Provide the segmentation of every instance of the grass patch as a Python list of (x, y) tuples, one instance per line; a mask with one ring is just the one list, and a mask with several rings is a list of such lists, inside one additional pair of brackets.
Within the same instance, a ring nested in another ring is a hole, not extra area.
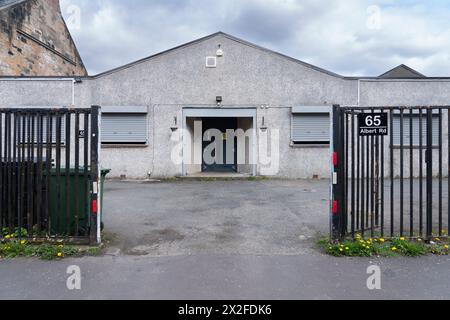
[(175, 177), (168, 177), (160, 180), (163, 182), (176, 182), (182, 179), (179, 178), (174, 176)]
[(0, 259), (12, 259), (22, 257), (30, 257), (39, 258), (43, 260), (58, 260), (71, 257), (93, 256), (97, 256), (101, 254), (101, 248), (97, 247), (77, 246), (61, 244), (49, 244), (51, 243), (35, 244), (29, 243), (25, 240), (8, 240), (0, 243)]
[(421, 239), (415, 240), (409, 240), (405, 238), (397, 238), (390, 240), (379, 238), (362, 239), (360, 235), (354, 242), (350, 240), (339, 243), (330, 243), (328, 239), (320, 239), (318, 242), (319, 247), (323, 249), (327, 254), (338, 257), (372, 257), (376, 256), (381, 257), (391, 257), (400, 256), (417, 257), (431, 254), (440, 255), (449, 255), (449, 243), (436, 237), (435, 242), (428, 244)]
[(102, 251), (101, 247), (88, 247), (86, 250), (82, 251), (82, 254), (86, 256), (98, 256), (100, 255)]
[(198, 178), (197, 181), (204, 182), (214, 182), (218, 181), (219, 178), (213, 177), (201, 177), (203, 178)]
[(40, 258), (44, 260), (48, 260), (63, 259), (61, 258), (76, 256), (81, 254), (81, 250), (73, 246), (58, 245), (50, 244), (42, 244), (40, 245), (30, 244), (25, 240), (8, 240), (0, 243), (0, 258), (10, 259), (20, 257), (35, 257)]
[(16, 231), (10, 235), (6, 230), (2, 230), (3, 234), (3, 237), (0, 241), (0, 259), (11, 259), (21, 257), (34, 257), (46, 260), (52, 260), (61, 259), (69, 257), (96, 256), (101, 253), (101, 247), (67, 245), (63, 243), (32, 243), (22, 238), (28, 237), (25, 229), (20, 232)]
[(55, 260), (70, 257), (93, 256), (101, 255), (101, 246), (82, 246), (68, 245), (62, 242), (45, 242), (41, 243), (31, 242), (27, 240), (28, 234), (27, 230), (23, 228), (22, 229), (16, 228), (12, 233), (6, 228), (1, 229), (0, 250), (0, 259), (11, 259), (21, 257), (34, 257), (46, 260)]
[(269, 180), (269, 177), (265, 176), (251, 176), (246, 180), (251, 181), (264, 181)]

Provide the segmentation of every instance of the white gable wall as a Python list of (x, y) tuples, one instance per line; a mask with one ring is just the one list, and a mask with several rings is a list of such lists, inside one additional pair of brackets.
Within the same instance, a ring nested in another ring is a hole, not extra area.
[[(171, 161), (171, 155), (178, 142), (174, 141), (171, 129), (175, 116), (182, 124), (182, 111), (184, 107), (215, 107), (216, 96), (222, 96), (224, 107), (252, 107), (257, 109), (257, 126), (261, 128), (263, 117), (269, 130), (278, 129), (280, 134), (280, 168), (277, 176), (293, 178), (329, 177), (328, 158), (328, 147), (291, 147), (291, 108), (295, 106), (352, 105), (371, 105), (376, 106), (389, 105), (450, 104), (450, 80), (363, 80), (347, 79), (315, 69), (286, 57), (243, 43), (224, 35), (219, 35), (162, 54), (146, 60), (97, 77), (83, 79), (81, 83), (74, 84), (70, 81), (8, 81), (0, 78), (0, 107), (56, 105), (71, 105), (74, 96), (75, 107), (87, 107), (91, 105), (122, 106), (144, 106), (148, 107), (148, 126), (149, 144), (145, 146), (108, 146), (103, 149), (103, 166), (113, 169), (112, 176), (125, 175), (129, 178), (165, 177), (182, 174), (182, 166)], [(218, 58), (217, 68), (211, 69), (205, 67), (205, 58), (215, 54), (220, 44), (225, 56)]]

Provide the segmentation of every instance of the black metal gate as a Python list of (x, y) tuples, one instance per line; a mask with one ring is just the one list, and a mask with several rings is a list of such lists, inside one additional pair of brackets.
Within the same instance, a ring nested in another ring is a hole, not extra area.
[[(449, 233), (450, 217), (450, 183), (448, 178), (450, 174), (449, 157), (450, 144), (449, 133), (450, 126), (448, 106), (390, 107), (341, 107), (337, 105), (333, 107), (332, 126), (332, 169), (331, 234), (332, 240), (338, 241), (348, 237), (355, 238), (358, 234), (364, 237), (375, 237), (392, 238), (399, 237), (422, 238), (428, 240), (438, 237), (447, 237)], [(380, 129), (383, 118), (387, 119), (386, 127)], [(360, 123), (362, 119), (367, 121), (363, 129)]]
[(66, 108), (44, 109), (38, 108), (0, 109), (0, 152), (1, 156), (0, 181), (0, 238), (9, 238), (35, 240), (65, 240), (75, 242), (97, 242), (98, 234), (97, 204), (98, 184), (98, 143), (99, 127), (98, 122), (99, 106), (89, 109), (72, 109)]

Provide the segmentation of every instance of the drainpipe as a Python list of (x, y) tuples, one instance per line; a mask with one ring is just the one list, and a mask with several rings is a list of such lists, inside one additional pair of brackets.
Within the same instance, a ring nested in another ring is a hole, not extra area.
[(74, 79), (72, 79), (72, 107), (75, 107), (75, 86), (76, 80)]
[(361, 91), (361, 79), (358, 79), (358, 92), (357, 103), (357, 107), (361, 106), (360, 105)]

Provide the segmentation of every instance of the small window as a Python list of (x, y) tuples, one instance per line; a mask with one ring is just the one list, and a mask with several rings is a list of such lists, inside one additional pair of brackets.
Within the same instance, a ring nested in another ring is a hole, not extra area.
[[(420, 118), (419, 114), (415, 114), (411, 115), (405, 113), (403, 117), (403, 146), (410, 146), (410, 140), (412, 135), (413, 142), (413, 146), (417, 147), (420, 146)], [(401, 137), (400, 133), (401, 125), (401, 118), (400, 114), (394, 114), (393, 123), (394, 124), (392, 135), (393, 133), (394, 146), (397, 147), (401, 145)], [(433, 145), (438, 147), (439, 143), (439, 115), (433, 115), (432, 126)], [(427, 118), (426, 114), (423, 114), (422, 119), (422, 145), (425, 147), (427, 143)], [(411, 134), (410, 128), (411, 118), (412, 116), (412, 121), (413, 129)]]
[(206, 67), (209, 68), (216, 68), (217, 66), (217, 58), (212, 56), (208, 57), (206, 57)]
[(103, 144), (147, 144), (148, 140), (147, 135), (147, 113), (102, 113), (102, 128), (101, 135)]
[(294, 113), (292, 121), (292, 142), (297, 145), (318, 144), (329, 144), (330, 140), (330, 113)]

